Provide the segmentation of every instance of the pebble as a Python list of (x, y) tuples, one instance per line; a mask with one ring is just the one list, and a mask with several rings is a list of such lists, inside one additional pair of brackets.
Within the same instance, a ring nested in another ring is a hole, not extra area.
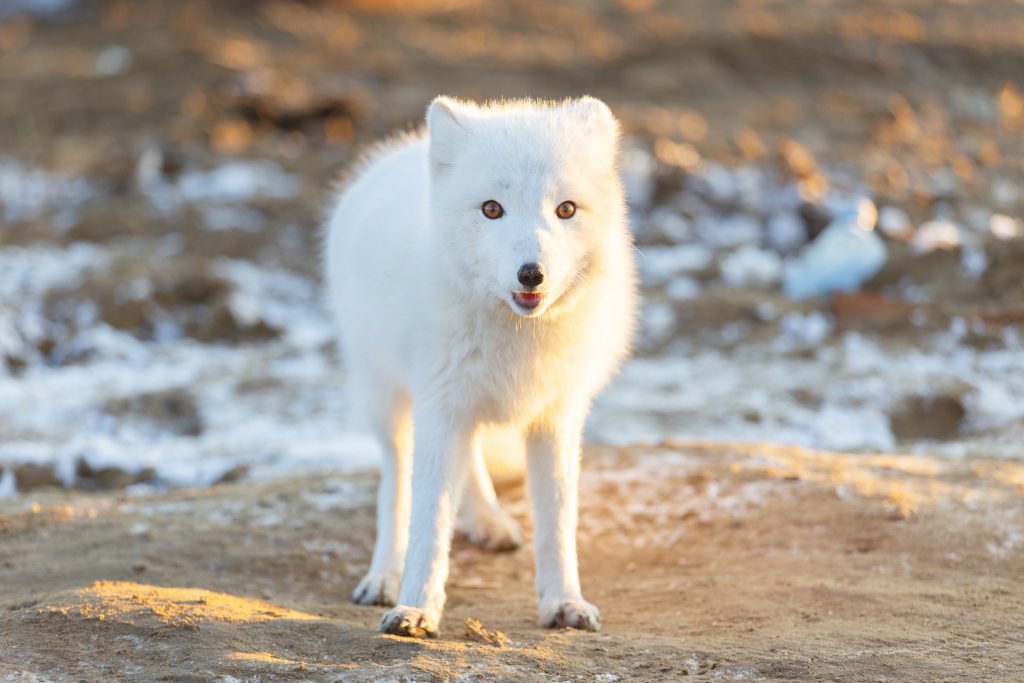
[(879, 211), (878, 220), (878, 229), (887, 236), (894, 239), (905, 240), (909, 239), (913, 232), (913, 225), (908, 215), (901, 209), (891, 206), (885, 206)]
[(957, 248), (961, 243), (961, 237), (960, 230), (956, 224), (951, 221), (942, 219), (935, 219), (927, 222), (920, 226), (911, 238), (910, 245), (913, 251), (919, 254), (927, 253), (938, 250), (947, 250)]
[(110, 45), (99, 52), (95, 62), (95, 73), (100, 76), (112, 76), (120, 74), (126, 71), (131, 67), (133, 59), (131, 51), (124, 47), (116, 45)]
[(1016, 238), (1022, 236), (1024, 232), (1019, 221), (1009, 216), (1002, 214), (992, 214), (988, 222), (988, 231), (996, 238), (1002, 240), (1007, 240)]
[(1019, 195), (1018, 190), (1013, 183), (1005, 179), (999, 179), (993, 185), (991, 193), (993, 201), (997, 206), (1004, 207), (1010, 207), (1017, 202)]

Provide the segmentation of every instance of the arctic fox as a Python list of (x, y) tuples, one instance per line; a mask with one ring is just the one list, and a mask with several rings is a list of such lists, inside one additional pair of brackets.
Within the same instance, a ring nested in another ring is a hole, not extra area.
[(635, 324), (636, 282), (632, 240), (627, 225), (623, 189), (617, 171), (618, 123), (605, 103), (590, 97), (558, 103), (511, 101), (481, 105), (440, 96), (427, 108), (427, 131), (386, 144), (367, 161), (340, 196), (327, 229), (326, 278), (353, 397), (383, 449), (375, 550), (369, 571), (352, 594), (355, 603), (397, 605), (383, 616), (380, 631), (411, 637), (436, 636), (445, 603), (451, 539), (456, 524), (475, 544), (495, 550), (518, 547), (521, 533), (515, 520), (498, 506), (488, 465), (492, 443), (510, 453), (523, 452), (534, 516), (536, 577), (541, 625), (599, 630), (599, 610), (582, 598), (577, 565), (576, 539), (580, 440), (590, 403), (630, 350)]

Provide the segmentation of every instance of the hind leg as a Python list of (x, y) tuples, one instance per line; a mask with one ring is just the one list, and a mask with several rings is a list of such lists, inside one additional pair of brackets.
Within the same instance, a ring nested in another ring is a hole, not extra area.
[(381, 447), (382, 459), (377, 502), (377, 535), (371, 566), (352, 594), (353, 602), (365, 605), (394, 605), (397, 600), (408, 542), (411, 493), (412, 425), (408, 401), (403, 398), (382, 402), (371, 421)]
[(470, 470), (460, 504), (456, 527), (457, 531), (475, 545), (486, 550), (499, 551), (507, 551), (517, 549), (522, 543), (522, 531), (517, 521), (501, 508), (497, 500), (492, 480), (486, 466), (480, 446), (475, 445)]

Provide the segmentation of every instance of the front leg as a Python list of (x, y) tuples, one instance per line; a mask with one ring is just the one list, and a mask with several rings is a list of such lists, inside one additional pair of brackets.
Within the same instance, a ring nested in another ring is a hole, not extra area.
[(411, 525), (404, 572), (397, 606), (384, 615), (379, 629), (383, 632), (410, 637), (436, 637), (446, 599), (445, 584), (449, 570), (449, 556), (455, 515), (461, 491), (465, 483), (468, 462), (472, 449), (473, 429), (455, 424), (450, 417), (433, 413), (422, 413), (415, 416)]
[(576, 542), (578, 511), (578, 486), (580, 459), (580, 443), (584, 413), (580, 412), (554, 416), (531, 428), (527, 444), (527, 474), (534, 515), (536, 580), (539, 597), (540, 625), (547, 627), (568, 627), (592, 631), (601, 630), (599, 610), (582, 598), (579, 579)]

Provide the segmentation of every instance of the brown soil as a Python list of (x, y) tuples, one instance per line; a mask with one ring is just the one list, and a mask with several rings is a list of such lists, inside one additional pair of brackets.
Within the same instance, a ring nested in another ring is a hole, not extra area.
[[(959, 466), (924, 456), (860, 456), (764, 446), (691, 444), (626, 450), (594, 449), (588, 454), (583, 485), (580, 544), (585, 591), (603, 610), (605, 629), (598, 635), (536, 627), (530, 549), (492, 555), (457, 542), (442, 637), (432, 641), (409, 641), (375, 633), (381, 609), (354, 606), (346, 599), (368, 562), (372, 539), (373, 475), (335, 473), (271, 482), (249, 482), (142, 497), (42, 491), (0, 504), (0, 673), (12, 680), (315, 680), (579, 680), (1015, 681), (1024, 677), (1024, 586), (1024, 469), (1014, 463), (977, 461)], [(502, 492), (511, 510), (528, 525), (522, 490)]]

